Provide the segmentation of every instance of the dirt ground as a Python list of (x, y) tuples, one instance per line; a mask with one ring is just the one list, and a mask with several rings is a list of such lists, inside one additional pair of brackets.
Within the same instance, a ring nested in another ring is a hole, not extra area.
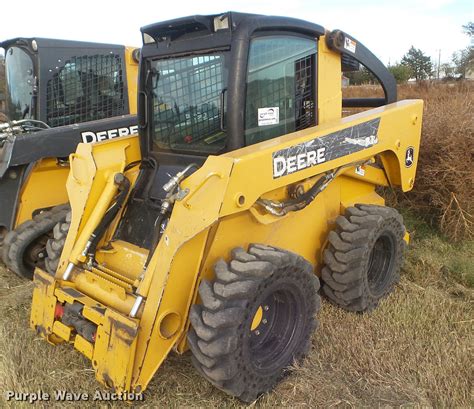
[[(398, 406), (469, 407), (472, 403), (472, 371), (474, 336), (473, 325), (474, 245), (472, 241), (453, 245), (424, 223), (408, 216), (407, 223), (413, 239), (402, 274), (402, 280), (392, 295), (371, 315), (357, 315), (343, 311), (323, 301), (320, 317), (320, 327), (314, 335), (312, 349), (307, 359), (271, 393), (259, 399), (254, 405), (264, 407), (393, 407)], [(29, 310), (33, 284), (16, 277), (0, 267), (0, 406), (31, 407), (28, 403), (6, 402), (6, 391), (27, 392), (43, 391), (53, 395), (55, 390), (86, 393), (92, 398), (95, 392), (102, 389), (95, 379), (89, 362), (69, 346), (52, 347), (34, 334), (28, 327)], [(216, 389), (198, 375), (192, 366), (189, 353), (182, 356), (171, 355), (155, 376), (144, 396), (144, 401), (135, 405), (146, 407), (192, 406), (209, 407), (238, 407), (241, 403)], [(131, 407), (123, 402), (108, 404), (89, 401), (70, 403), (74, 407)], [(60, 407), (65, 403), (53, 402), (36, 402), (37, 407)]]

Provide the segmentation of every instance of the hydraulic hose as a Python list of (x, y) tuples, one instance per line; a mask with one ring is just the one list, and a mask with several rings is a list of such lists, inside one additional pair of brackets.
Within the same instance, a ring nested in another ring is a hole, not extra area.
[(189, 165), (182, 171), (178, 173), (169, 180), (163, 187), (163, 188), (167, 193), (166, 197), (162, 203), (160, 208), (160, 212), (155, 223), (155, 228), (153, 237), (152, 242), (148, 256), (144, 265), (144, 270), (146, 270), (154, 252), (158, 244), (162, 234), (161, 230), (161, 226), (167, 214), (172, 208), (172, 204), (175, 200), (173, 196), (175, 190), (178, 186), (181, 181), (185, 178), (190, 170), (198, 168), (198, 165), (193, 163)]
[(342, 169), (353, 166), (367, 163), (367, 161), (362, 161), (364, 162), (351, 163), (344, 165), (326, 173), (322, 177), (318, 179), (310, 189), (299, 197), (282, 202), (275, 201), (264, 199), (257, 200), (257, 203), (263, 207), (270, 213), (280, 217), (285, 215), (291, 211), (295, 211), (302, 210), (312, 202), (316, 197), (320, 193), (335, 179)]

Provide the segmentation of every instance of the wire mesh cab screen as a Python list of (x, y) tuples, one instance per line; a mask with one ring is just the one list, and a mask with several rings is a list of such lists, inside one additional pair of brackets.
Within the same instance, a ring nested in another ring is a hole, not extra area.
[(226, 132), (220, 127), (224, 108), (224, 98), (227, 85), (226, 53), (216, 53), (214, 54), (165, 59), (152, 61), (153, 115), (153, 136), (155, 148), (167, 150), (186, 151), (202, 153), (215, 153), (220, 151), (224, 148), (226, 140)]
[(60, 69), (55, 68), (56, 72), (47, 84), (47, 121), (49, 125), (54, 127), (89, 121), (97, 120), (126, 114), (124, 87), (124, 73), (122, 69), (122, 61), (119, 55), (109, 54), (107, 55), (97, 55), (73, 57), (67, 60)]

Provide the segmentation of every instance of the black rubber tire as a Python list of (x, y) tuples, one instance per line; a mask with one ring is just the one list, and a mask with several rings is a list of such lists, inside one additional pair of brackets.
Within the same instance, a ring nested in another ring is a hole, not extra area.
[(46, 249), (47, 255), (45, 259), (45, 268), (48, 273), (52, 275), (55, 275), (60, 259), (66, 238), (70, 227), (71, 221), (71, 211), (69, 210), (59, 222), (54, 226), (53, 231), (53, 237), (49, 238), (46, 244)]
[(321, 276), (323, 284), (322, 291), (333, 303), (349, 311), (362, 312), (369, 312), (376, 308), (380, 300), (388, 295), (400, 278), (400, 269), (403, 261), (406, 244), (403, 239), (406, 231), (403, 222), (403, 218), (395, 209), (383, 206), (361, 204), (347, 209), (344, 216), (339, 216), (336, 220), (336, 229), (330, 232), (328, 238), (328, 246), (324, 252), (324, 263)]
[(7, 228), (0, 228), (0, 262), (3, 262), (3, 249), (4, 241), (8, 232), (6, 229)]
[(65, 204), (44, 211), (34, 216), (33, 219), (26, 221), (10, 232), (6, 236), (2, 248), (3, 253), (2, 258), (8, 268), (21, 277), (26, 278), (31, 280), (36, 266), (44, 268), (44, 258), (34, 260), (28, 258), (30, 251), (32, 251), (32, 246), (38, 246), (33, 252), (46, 255), (46, 250), (41, 249), (46, 246), (46, 240), (48, 236), (52, 235), (52, 231), (57, 222), (64, 218), (69, 209), (69, 205)]
[[(193, 354), (192, 360), (199, 373), (218, 388), (246, 402), (252, 402), (262, 394), (272, 389), (287, 372), (290, 365), (307, 354), (311, 345), (311, 336), (317, 325), (316, 315), (320, 308), (319, 281), (315, 275), (311, 264), (299, 255), (281, 249), (253, 243), (246, 252), (242, 247), (232, 250), (231, 262), (220, 260), (215, 265), (215, 282), (203, 280), (198, 288), (202, 304), (192, 306), (190, 313), (191, 328), (188, 333), (188, 343)], [(251, 324), (259, 306), (263, 315), (257, 327), (251, 330)]]

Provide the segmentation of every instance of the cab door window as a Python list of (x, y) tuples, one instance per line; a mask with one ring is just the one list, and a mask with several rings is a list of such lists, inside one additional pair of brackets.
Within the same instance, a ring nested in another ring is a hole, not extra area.
[(315, 89), (317, 41), (312, 39), (290, 36), (278, 36), (257, 37), (251, 41), (248, 64), (246, 98), (245, 121), (245, 135), (246, 145), (250, 145), (282, 135), (312, 126), (316, 124), (316, 96)]

